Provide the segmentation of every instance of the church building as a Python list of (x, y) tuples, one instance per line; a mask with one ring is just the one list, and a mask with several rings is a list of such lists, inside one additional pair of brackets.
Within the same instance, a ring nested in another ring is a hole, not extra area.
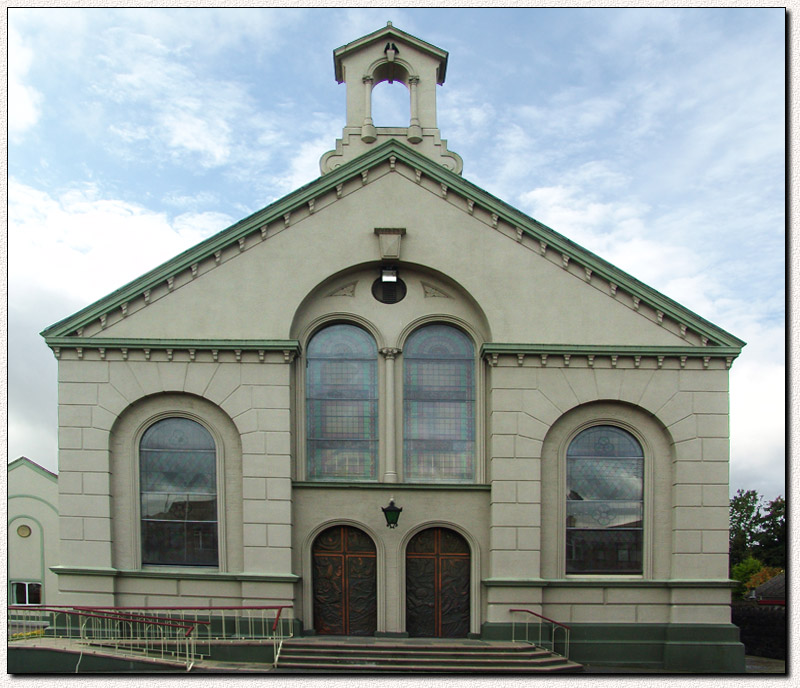
[[(58, 360), (60, 561), (55, 571), (61, 598), (80, 606), (292, 605), (296, 634), (510, 639), (513, 609), (524, 608), (569, 626), (574, 661), (700, 671), (743, 671), (743, 648), (731, 620), (728, 572), (729, 369), (745, 343), (463, 178), (462, 160), (439, 135), (436, 91), (445, 81), (449, 53), (389, 25), (333, 51), (336, 80), (346, 86), (346, 120), (341, 139), (320, 159), (321, 176), (41, 333)], [(410, 117), (406, 127), (376, 127), (371, 116), (372, 90), (383, 81), (399, 81), (408, 88)]]

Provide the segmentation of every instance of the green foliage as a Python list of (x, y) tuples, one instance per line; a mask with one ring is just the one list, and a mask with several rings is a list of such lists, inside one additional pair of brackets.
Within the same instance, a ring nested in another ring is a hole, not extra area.
[(780, 496), (771, 502), (765, 503), (760, 495), (754, 490), (744, 490), (740, 489), (730, 501), (730, 536), (729, 551), (731, 576), (735, 567), (743, 562), (749, 557), (755, 557), (766, 565), (779, 568), (786, 568), (786, 543), (785, 500)]
[(786, 564), (786, 504), (784, 498), (780, 496), (768, 504), (764, 513), (759, 521), (760, 531), (756, 536), (758, 557), (767, 566), (779, 568), (785, 568)]
[(734, 598), (741, 598), (747, 593), (746, 584), (752, 576), (762, 570), (762, 563), (758, 560), (751, 556), (732, 567), (731, 574), (732, 579), (739, 582), (732, 594)]

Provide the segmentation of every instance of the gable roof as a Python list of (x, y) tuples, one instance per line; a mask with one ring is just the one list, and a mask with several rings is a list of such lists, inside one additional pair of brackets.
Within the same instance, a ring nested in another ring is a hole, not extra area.
[(389, 41), (393, 39), (401, 39), (423, 52), (439, 60), (436, 76), (438, 85), (444, 84), (448, 57), (448, 52), (412, 35), (394, 27), (391, 22), (387, 22), (387, 26), (335, 49), (333, 55), (334, 59), (335, 77), (338, 83), (343, 83), (345, 79), (343, 68), (343, 58), (376, 42)]
[(785, 572), (782, 572), (757, 587), (753, 591), (753, 596), (759, 599), (785, 600)]
[[(518, 241), (525, 237), (538, 243), (541, 255), (549, 257), (564, 267), (583, 269), (587, 282), (602, 286), (610, 296), (617, 298), (617, 292), (631, 294), (634, 310), (652, 314), (651, 320), (661, 324), (670, 319), (679, 326), (682, 337), (689, 331), (697, 334), (703, 346), (668, 347), (668, 354), (685, 353), (690, 356), (705, 355), (726, 356), (729, 364), (740, 352), (744, 342), (553, 230), (397, 140), (391, 139), (243, 219), (83, 309), (43, 330), (41, 334), (52, 348), (78, 345), (103, 346), (103, 337), (83, 337), (83, 328), (100, 320), (104, 328), (107, 315), (120, 308), (125, 315), (128, 302), (144, 295), (146, 302), (152, 289), (166, 282), (171, 285), (177, 273), (190, 270), (195, 274), (200, 261), (219, 256), (223, 249), (238, 245), (243, 250), (248, 236), (260, 234), (265, 239), (269, 223), (283, 221), (288, 228), (293, 213), (314, 213), (314, 200), (333, 191), (340, 195), (343, 183), (359, 176), (366, 185), (370, 169), (388, 163), (393, 171), (399, 165), (409, 166), (418, 181), (424, 176), (440, 186), (442, 202), (458, 203), (469, 214), (484, 219), (488, 226), (515, 234)], [(299, 343), (292, 340), (261, 342), (217, 342), (217, 344), (270, 350), (299, 351)], [(506, 344), (486, 344), (485, 353), (505, 353)]]
[(27, 467), (55, 482), (58, 478), (56, 474), (46, 469), (37, 463), (24, 456), (21, 456), (8, 464), (7, 468), (8, 472), (21, 467)]

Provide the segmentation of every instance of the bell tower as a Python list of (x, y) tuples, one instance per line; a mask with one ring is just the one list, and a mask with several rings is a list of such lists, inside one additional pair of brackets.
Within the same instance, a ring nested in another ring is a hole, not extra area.
[[(447, 142), (441, 139), (436, 117), (436, 86), (444, 84), (448, 53), (392, 26), (390, 21), (385, 27), (334, 50), (335, 79), (346, 86), (346, 121), (342, 137), (336, 141), (336, 149), (323, 155), (319, 164), (324, 174), (368, 151), (371, 146), (391, 138), (401, 140), (456, 173), (462, 173), (463, 162), (459, 155), (447, 150)], [(384, 81), (399, 82), (405, 85), (409, 93), (409, 119), (407, 127), (375, 127), (372, 117), (372, 93), (375, 86)]]

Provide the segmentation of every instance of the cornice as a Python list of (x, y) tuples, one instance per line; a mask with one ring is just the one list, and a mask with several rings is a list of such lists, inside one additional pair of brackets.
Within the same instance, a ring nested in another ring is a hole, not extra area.
[(241, 361), (242, 352), (256, 352), (263, 363), (266, 353), (276, 352), (282, 354), (285, 361), (290, 363), (301, 351), (301, 346), (298, 340), (258, 340), (178, 339), (110, 338), (92, 337), (45, 337), (46, 344), (54, 351), (55, 357), (60, 359), (64, 350), (76, 350), (79, 359), (88, 351), (98, 351), (100, 359), (105, 359), (109, 352), (118, 351), (122, 359), (127, 360), (130, 351), (143, 351), (148, 361), (152, 351), (164, 351), (170, 361), (176, 352), (186, 352), (190, 360), (194, 361), (198, 352), (210, 352), (215, 362), (220, 352), (234, 352), (237, 361)]
[(447, 202), (506, 235), (595, 288), (603, 290), (609, 297), (625, 303), (651, 322), (670, 327), (677, 335), (688, 339), (691, 334), (701, 346), (734, 347), (740, 352), (744, 342), (523, 213), (401, 142), (393, 139), (383, 143), (215, 235), (69, 317), (41, 332), (48, 343), (58, 337), (82, 336), (83, 329), (99, 323), (101, 331), (112, 318), (126, 317), (134, 304), (143, 307), (252, 247), (323, 209), (323, 202), (334, 203), (344, 195), (355, 192), (378, 177), (373, 171), (380, 167), (380, 176), (401, 171), (402, 176), (424, 187)]
[(740, 354), (741, 348), (734, 346), (665, 346), (554, 344), (496, 343), (485, 343), (481, 348), (481, 354), (492, 366), (496, 366), (502, 361), (501, 357), (516, 357), (516, 365), (523, 366), (527, 357), (534, 358), (541, 367), (567, 367), (581, 365), (591, 368), (603, 361), (611, 367), (621, 366), (620, 359), (633, 361), (634, 367), (640, 367), (643, 360), (647, 360), (658, 368), (662, 368), (665, 361), (669, 359), (679, 361), (680, 368), (684, 368), (689, 359), (702, 361), (704, 368), (708, 368), (711, 359), (724, 359), (726, 368), (730, 368), (734, 359)]

